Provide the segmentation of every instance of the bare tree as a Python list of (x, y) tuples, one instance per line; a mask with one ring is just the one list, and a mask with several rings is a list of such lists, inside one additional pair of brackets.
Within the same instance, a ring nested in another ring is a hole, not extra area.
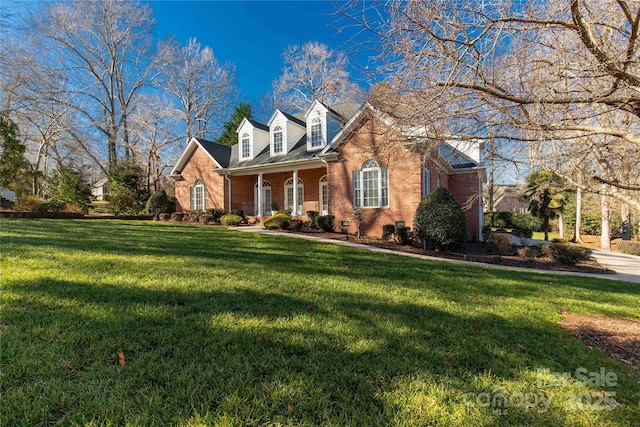
[[(592, 2), (584, 0), (502, 1), (435, 0), (428, 2), (382, 2), (352, 3), (340, 12), (376, 36), (385, 61), (384, 74), (387, 90), (380, 107), (405, 124), (426, 124), (431, 134), (457, 134), (483, 137), (487, 135), (487, 126), (501, 125), (505, 133), (493, 135), (498, 140), (519, 141), (534, 154), (535, 166), (553, 170), (562, 175), (573, 187), (613, 197), (640, 209), (640, 164), (638, 157), (640, 150), (640, 71), (638, 44), (640, 24), (640, 5), (637, 1), (607, 0)], [(556, 158), (577, 153), (583, 158), (587, 179), (576, 181), (573, 168), (558, 168)]]
[(92, 128), (93, 134), (91, 144), (96, 144), (105, 139), (109, 167), (114, 166), (121, 155), (128, 158), (131, 154), (129, 116), (133, 112), (135, 95), (150, 84), (155, 72), (155, 57), (152, 53), (153, 45), (152, 31), (153, 19), (150, 7), (133, 1), (123, 2), (113, 0), (77, 1), (46, 3), (30, 16), (24, 30), (33, 46), (37, 47), (40, 63), (47, 72), (57, 77), (62, 84), (57, 90), (42, 95), (49, 101), (62, 104), (74, 112), (78, 123)]
[(350, 75), (348, 71), (348, 59), (346, 53), (332, 50), (327, 45), (317, 42), (308, 42), (301, 46), (297, 45), (289, 46), (282, 54), (284, 64), (282, 75), (272, 83), (276, 107), (292, 110), (305, 110), (315, 98), (326, 104), (349, 101), (356, 101), (362, 98), (362, 92), (358, 85), (350, 81)]
[(164, 89), (177, 100), (176, 116), (184, 122), (186, 129), (185, 134), (187, 142), (191, 137), (208, 137), (217, 132), (237, 101), (238, 93), (234, 84), (235, 70), (231, 64), (219, 64), (211, 48), (202, 45), (193, 38), (188, 41), (186, 46), (181, 46), (175, 41), (166, 42), (161, 49), (159, 57), (165, 64), (163, 75)]

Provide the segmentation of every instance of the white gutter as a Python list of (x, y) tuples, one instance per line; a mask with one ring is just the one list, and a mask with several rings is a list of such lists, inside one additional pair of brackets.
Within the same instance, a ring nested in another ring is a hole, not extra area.
[(228, 170), (225, 170), (224, 175), (225, 178), (228, 184), (228, 207), (227, 211), (230, 212), (231, 212), (232, 201), (231, 200), (231, 181), (228, 175)]

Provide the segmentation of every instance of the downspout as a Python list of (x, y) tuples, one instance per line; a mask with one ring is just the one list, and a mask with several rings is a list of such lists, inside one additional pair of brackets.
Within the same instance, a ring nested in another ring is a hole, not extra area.
[(225, 170), (224, 176), (227, 182), (228, 194), (228, 207), (227, 211), (230, 212), (231, 212), (232, 209), (231, 208), (232, 205), (231, 200), (231, 181), (228, 175), (228, 170)]

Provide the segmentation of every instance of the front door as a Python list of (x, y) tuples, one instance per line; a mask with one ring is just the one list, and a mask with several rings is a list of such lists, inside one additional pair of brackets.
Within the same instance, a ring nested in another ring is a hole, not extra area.
[[(262, 215), (269, 215), (271, 206), (271, 185), (269, 181), (263, 180), (262, 191)], [(254, 215), (259, 215), (258, 194), (258, 187), (257, 182), (254, 187)]]

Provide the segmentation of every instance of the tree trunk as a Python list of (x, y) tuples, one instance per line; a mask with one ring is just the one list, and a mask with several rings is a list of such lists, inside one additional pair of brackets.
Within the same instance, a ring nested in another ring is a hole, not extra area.
[(622, 240), (631, 240), (631, 214), (629, 205), (623, 202), (621, 206), (622, 228)]
[(581, 225), (582, 203), (582, 189), (577, 187), (576, 200), (576, 215), (575, 224), (574, 235), (571, 241), (577, 243), (584, 243), (581, 237)]
[(602, 217), (601, 228), (601, 242), (600, 246), (602, 250), (611, 251), (610, 232), (610, 223), (609, 218), (610, 212), (609, 205), (609, 201), (607, 197), (603, 195), (601, 198), (601, 213)]
[(549, 216), (545, 216), (544, 219), (543, 223), (544, 231), (544, 240), (547, 241), (549, 240), (548, 231), (549, 233)]
[(564, 239), (565, 231), (564, 218), (562, 214), (559, 214), (558, 217), (559, 237), (560, 239)]

